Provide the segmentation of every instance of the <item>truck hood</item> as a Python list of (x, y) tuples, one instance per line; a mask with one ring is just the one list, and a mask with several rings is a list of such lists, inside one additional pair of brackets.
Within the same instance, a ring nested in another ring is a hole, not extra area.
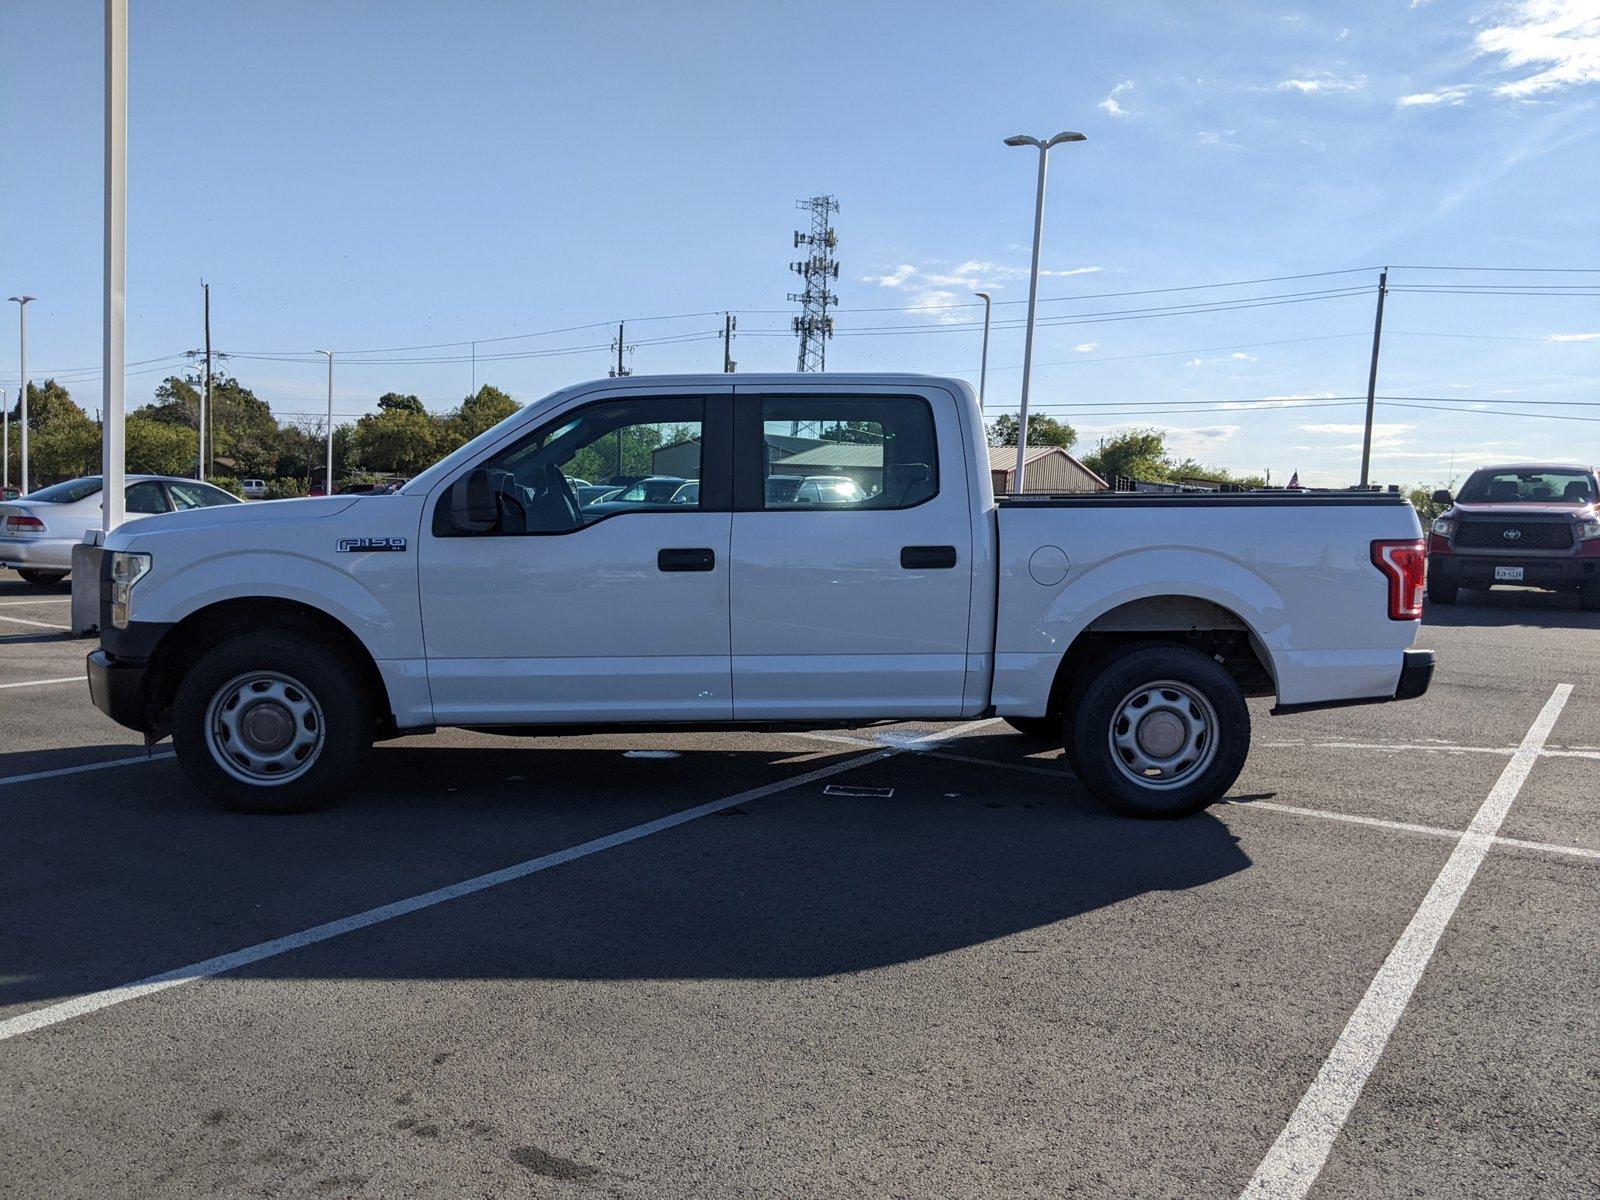
[(1592, 519), (1597, 512), (1595, 504), (1575, 505), (1569, 503), (1520, 501), (1513, 503), (1457, 503), (1453, 506), (1458, 516), (1486, 516), (1510, 519), (1533, 516), (1570, 516), (1576, 520)]
[(207, 530), (268, 526), (278, 529), (315, 523), (335, 516), (360, 502), (361, 496), (290, 499), (219, 506), (146, 516), (118, 527), (106, 540), (106, 548), (120, 550), (132, 549), (149, 538)]

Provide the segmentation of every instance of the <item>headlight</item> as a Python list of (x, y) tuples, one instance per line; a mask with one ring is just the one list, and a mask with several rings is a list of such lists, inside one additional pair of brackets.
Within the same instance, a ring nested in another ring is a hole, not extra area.
[(1578, 537), (1580, 541), (1587, 541), (1600, 539), (1600, 516), (1587, 518), (1578, 524)]
[(129, 621), (130, 594), (133, 587), (151, 568), (151, 555), (143, 553), (114, 552), (112, 558), (112, 589), (111, 622), (117, 629), (125, 629)]
[(1448, 537), (1453, 534), (1456, 523), (1455, 518), (1441, 517), (1434, 520), (1431, 527), (1432, 532), (1441, 536)]

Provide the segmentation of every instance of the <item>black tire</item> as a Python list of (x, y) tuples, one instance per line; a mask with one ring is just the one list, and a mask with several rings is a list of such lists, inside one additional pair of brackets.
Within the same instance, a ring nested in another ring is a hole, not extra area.
[(1579, 595), (1580, 610), (1586, 612), (1600, 612), (1600, 585), (1589, 585), (1581, 589)]
[(17, 573), (25, 583), (35, 586), (52, 586), (59, 583), (67, 577), (70, 572), (63, 572), (24, 568), (19, 568)]
[[(1194, 814), (1224, 797), (1242, 770), (1250, 745), (1250, 715), (1240, 687), (1212, 657), (1181, 645), (1152, 645), (1102, 659), (1094, 676), (1086, 680), (1069, 719), (1074, 771), (1089, 790), (1113, 811), (1139, 818), (1172, 819)], [(1180, 739), (1168, 757), (1141, 775), (1134, 756), (1172, 737)], [(1133, 744), (1133, 749), (1114, 749), (1114, 737)], [(1158, 713), (1165, 713), (1153, 729), (1146, 721)], [(1129, 712), (1146, 714), (1130, 724)]]
[[(357, 668), (339, 648), (311, 638), (277, 629), (235, 636), (204, 654), (180, 680), (173, 706), (172, 730), (178, 759), (195, 788), (222, 807), (244, 814), (284, 814), (308, 811), (336, 799), (360, 765), (374, 738), (374, 725), (370, 700), (357, 675)], [(256, 759), (248, 733), (283, 734), (287, 744)], [(281, 782), (270, 779), (271, 753), (290, 754)], [(296, 760), (297, 740), (313, 739), (316, 745)], [(252, 726), (243, 719), (255, 708), (263, 709)]]
[(1006, 724), (1028, 739), (1045, 742), (1059, 742), (1062, 738), (1062, 724), (1060, 718), (1051, 716), (1039, 717), (1019, 717), (1002, 717)]
[(1446, 605), (1455, 603), (1458, 597), (1459, 587), (1455, 584), (1429, 578), (1426, 585), (1426, 592), (1428, 603)]

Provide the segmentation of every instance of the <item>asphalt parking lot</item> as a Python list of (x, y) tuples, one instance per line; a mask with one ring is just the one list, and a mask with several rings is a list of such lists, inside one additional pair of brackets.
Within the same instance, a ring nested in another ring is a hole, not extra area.
[(91, 708), (81, 676), (86, 643), (66, 637), (67, 592), (28, 589), (1, 572), (0, 600), (0, 1196), (192, 1196), (1040, 1196), (1591, 1197), (1600, 1192), (1600, 828), (1600, 624), (1569, 598), (1509, 590), (1430, 612), (1420, 640), (1440, 655), (1433, 690), (1421, 701), (1270, 718), (1258, 701), (1254, 751), (1229, 803), (1179, 823), (1134, 823), (1102, 812), (1057, 758), (997, 723), (882, 725), (804, 734), (607, 735), (523, 740), (452, 731), (380, 745), (366, 791), (316, 815), (279, 819), (230, 816), (198, 799), (163, 746), (155, 756)]

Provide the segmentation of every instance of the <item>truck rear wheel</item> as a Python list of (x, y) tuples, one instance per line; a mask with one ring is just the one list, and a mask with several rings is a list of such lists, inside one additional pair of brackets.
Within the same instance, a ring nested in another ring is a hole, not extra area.
[(373, 728), (369, 701), (351, 666), (336, 647), (277, 629), (233, 637), (204, 654), (180, 680), (173, 707), (173, 734), (177, 756), (191, 782), (211, 800), (237, 813), (282, 814), (307, 811), (333, 800), (352, 775), (372, 742)]
[(1182, 645), (1154, 645), (1103, 659), (1096, 674), (1084, 686), (1070, 717), (1073, 765), (1080, 779), (1097, 798), (1120, 814), (1145, 818), (1168, 819), (1192, 815), (1222, 798), (1237, 779), (1249, 751), (1251, 718), (1239, 685), (1213, 658)]

